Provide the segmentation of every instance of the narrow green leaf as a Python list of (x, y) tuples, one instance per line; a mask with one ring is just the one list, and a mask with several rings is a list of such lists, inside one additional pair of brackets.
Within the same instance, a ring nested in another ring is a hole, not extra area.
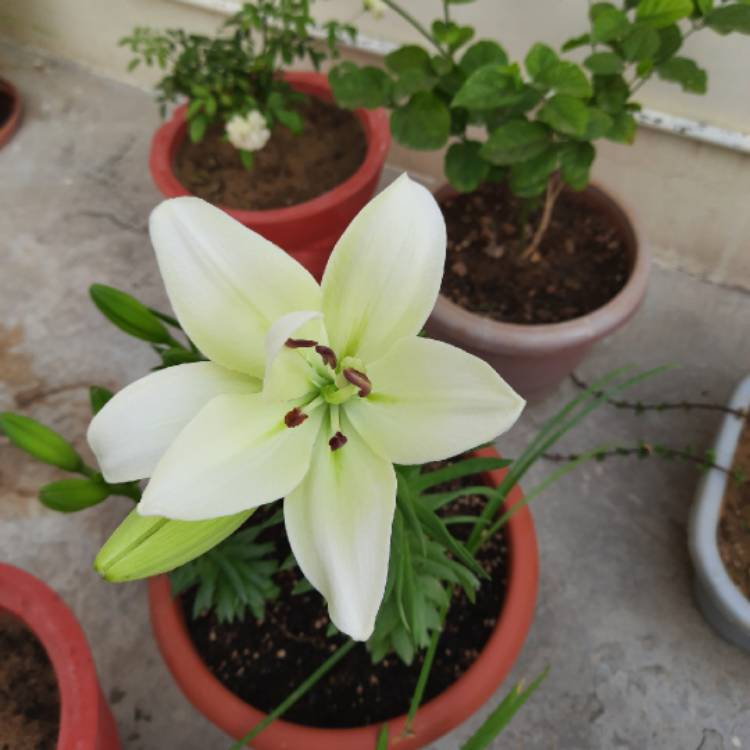
[(473, 458), (463, 459), (452, 464), (439, 469), (421, 473), (411, 481), (411, 486), (414, 491), (420, 493), (427, 489), (434, 487), (440, 484), (465, 477), (505, 468), (512, 464), (511, 460), (494, 457), (475, 457)]
[(591, 41), (590, 33), (585, 33), (583, 34), (566, 40), (561, 47), (561, 51), (566, 52), (580, 47), (589, 45)]
[(89, 290), (91, 298), (101, 313), (116, 326), (126, 333), (134, 337), (154, 343), (171, 343), (173, 339), (161, 321), (140, 302), (130, 295), (117, 289), (101, 284), (92, 284)]

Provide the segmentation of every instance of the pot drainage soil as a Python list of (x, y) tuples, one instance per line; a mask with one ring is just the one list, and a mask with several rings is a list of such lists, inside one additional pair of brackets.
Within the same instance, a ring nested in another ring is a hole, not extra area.
[(550, 224), (537, 254), (526, 262), (517, 260), (532, 235), (540, 214), (538, 209), (528, 216), (526, 235), (522, 237), (518, 218), (523, 212), (523, 201), (511, 196), (502, 185), (486, 184), (476, 191), (441, 200), (441, 207), (447, 223), (448, 247), (442, 293), (464, 309), (501, 322), (524, 324), (551, 324), (577, 318), (595, 310), (610, 301), (624, 286), (630, 274), (631, 261), (625, 239), (606, 213), (595, 211), (591, 205), (571, 198), (564, 192), (557, 201)]
[[(277, 600), (268, 603), (266, 617), (263, 623), (250, 619), (242, 623), (219, 624), (212, 614), (191, 621), (192, 593), (183, 596), (183, 609), (193, 643), (212, 673), (229, 689), (253, 707), (269, 712), (319, 666), (344, 638), (329, 639), (325, 636), (329, 621), (322, 598), (315, 592), (292, 596), (290, 591), (299, 579), (297, 568), (279, 574), (276, 580), (283, 593)], [(422, 663), (420, 656), (408, 667), (393, 653), (374, 666), (363, 645), (359, 645), (304, 697), (285, 714), (283, 719), (311, 726), (336, 728), (361, 726), (382, 721), (406, 713)], [(455, 595), (436, 656), (425, 696), (428, 700), (445, 690), (471, 666), (491, 635), (504, 600), (507, 580), (507, 549), (505, 535), (502, 530), (482, 548), (477, 559), (491, 577), (483, 581), (473, 606), (462, 593)], [(472, 495), (457, 499), (443, 510), (448, 515), (479, 514), (486, 498)], [(281, 524), (269, 530), (283, 558), (289, 550)], [(476, 478), (448, 483), (434, 490), (443, 491), (479, 483)], [(450, 527), (458, 535), (469, 528), (462, 524)]]
[(0, 750), (52, 750), (56, 747), (59, 730), (60, 701), (55, 674), (45, 650), (31, 631), (16, 618), (0, 611)]
[(256, 153), (253, 167), (248, 171), (241, 163), (238, 151), (225, 139), (223, 128), (211, 128), (200, 143), (193, 143), (186, 137), (176, 154), (174, 169), (176, 177), (191, 193), (215, 204), (235, 209), (266, 210), (291, 206), (314, 198), (332, 189), (352, 176), (364, 161), (367, 145), (363, 128), (354, 114), (311, 96), (298, 110), (304, 120), (304, 131), (297, 136), (279, 123), (273, 128), (272, 135), (265, 147)]
[(731, 578), (749, 600), (750, 598), (750, 421), (746, 421), (733, 462), (733, 471), (742, 473), (743, 481), (729, 481), (725, 496), (717, 531), (717, 538), (720, 556)]

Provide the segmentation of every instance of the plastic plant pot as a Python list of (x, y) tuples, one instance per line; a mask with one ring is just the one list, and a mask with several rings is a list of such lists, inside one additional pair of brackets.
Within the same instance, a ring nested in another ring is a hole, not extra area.
[(91, 654), (84, 633), (71, 611), (59, 596), (40, 580), (16, 567), (0, 563), (0, 609), (13, 615), (32, 631), (47, 653), (56, 676), (60, 698), (60, 727), (56, 750), (120, 750), (121, 746), (113, 718), (100, 688)]
[[(370, 199), (375, 192), (390, 145), (391, 139), (387, 113), (381, 109), (370, 111), (360, 109), (353, 111), (364, 129), (367, 145), (364, 161), (354, 174), (336, 187), (313, 199), (291, 206), (277, 209), (256, 211), (219, 206), (230, 215), (276, 244), (294, 257), (319, 279), (334, 245), (353, 218)], [(158, 128), (152, 140), (149, 164), (152, 177), (158, 189), (168, 198), (189, 195), (189, 191), (178, 180), (173, 169), (175, 155), (187, 132), (185, 117), (186, 105), (176, 108), (171, 119)], [(286, 72), (283, 77), (296, 90), (329, 102), (333, 102), (333, 96), (325, 76), (314, 72)]]
[[(458, 680), (419, 709), (408, 737), (400, 737), (407, 717), (402, 716), (374, 725), (342, 729), (315, 728), (280, 720), (275, 721), (251, 742), (256, 750), (373, 750), (382, 724), (389, 724), (390, 748), (401, 750), (418, 750), (452, 730), (479, 709), (500, 686), (518, 657), (532, 622), (538, 587), (538, 550), (532, 515), (526, 506), (512, 516), (506, 527), (509, 552), (509, 572), (505, 599), (495, 627), (487, 643), (476, 660)], [(210, 673), (190, 639), (180, 603), (172, 597), (168, 577), (160, 576), (149, 581), (149, 600), (152, 625), (159, 648), (177, 684), (188, 699), (203, 716), (232, 737), (240, 738), (267, 715), (239, 699)], [(506, 470), (485, 473), (482, 478), (490, 486), (499, 486)], [(509, 494), (505, 505), (506, 509), (521, 501), (524, 496), (517, 485)], [(475, 455), (497, 457), (494, 449), (481, 449)]]
[(10, 105), (9, 113), (4, 121), (0, 122), (0, 148), (8, 142), (20, 123), (22, 111), (22, 101), (19, 93), (15, 86), (10, 82), (0, 77), (0, 95), (7, 99)]

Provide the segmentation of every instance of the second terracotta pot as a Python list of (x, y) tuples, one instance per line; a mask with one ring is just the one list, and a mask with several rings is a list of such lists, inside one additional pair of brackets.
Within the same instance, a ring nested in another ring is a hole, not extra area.
[[(406, 718), (401, 716), (388, 721), (391, 750), (418, 750), (450, 731), (478, 710), (499, 687), (515, 662), (532, 622), (538, 586), (538, 551), (533, 522), (528, 507), (523, 507), (512, 516), (506, 527), (509, 554), (506, 596), (494, 630), (477, 659), (463, 675), (447, 689), (421, 707), (417, 713), (409, 736), (401, 738)], [(241, 737), (265, 717), (264, 713), (242, 701), (213, 676), (194, 647), (187, 629), (180, 602), (172, 598), (168, 577), (160, 576), (149, 581), (149, 601), (152, 625), (160, 651), (181, 690), (200, 713), (230, 736)], [(371, 750), (375, 748), (381, 724), (345, 729), (323, 729), (277, 720), (252, 741), (254, 750)], [(484, 481), (492, 486), (498, 486), (506, 470), (485, 473)], [(506, 510), (522, 500), (521, 490), (517, 485), (509, 494), (505, 506)], [(476, 455), (498, 457), (493, 449), (481, 449)]]
[[(374, 194), (391, 142), (388, 117), (384, 109), (371, 110), (358, 109), (353, 111), (364, 129), (367, 145), (364, 161), (353, 175), (332, 189), (310, 200), (288, 207), (260, 211), (237, 209), (219, 206), (234, 218), (276, 244), (298, 260), (317, 278), (321, 278), (328, 258), (336, 242), (350, 222)], [(190, 195), (189, 191), (179, 181), (174, 173), (173, 162), (178, 149), (187, 134), (186, 104), (176, 109), (171, 119), (158, 128), (152, 139), (149, 165), (154, 183), (166, 198)], [(313, 72), (286, 72), (283, 77), (291, 87), (300, 92), (330, 102), (334, 101), (331, 89), (324, 75)]]
[[(630, 275), (625, 285), (616, 296), (603, 306), (584, 316), (560, 323), (532, 325), (504, 323), (467, 311), (441, 294), (427, 325), (427, 331), (430, 336), (453, 344), (482, 358), (490, 364), (527, 400), (539, 401), (554, 391), (564, 378), (573, 372), (595, 343), (625, 324), (636, 312), (646, 293), (650, 271), (650, 252), (640, 243), (633, 224), (623, 207), (605, 191), (593, 185), (580, 193), (570, 192), (568, 198), (586, 204), (594, 211), (605, 213), (624, 236), (630, 259)], [(446, 185), (435, 194), (438, 200), (449, 197), (453, 191)]]

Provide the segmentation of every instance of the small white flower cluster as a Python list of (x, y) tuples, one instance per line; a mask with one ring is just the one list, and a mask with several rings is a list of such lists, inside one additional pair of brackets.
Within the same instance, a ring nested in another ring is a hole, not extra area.
[(364, 0), (364, 9), (369, 12), (377, 19), (382, 18), (385, 12), (387, 7), (383, 0)]
[(226, 133), (231, 144), (238, 149), (252, 152), (261, 150), (266, 144), (271, 136), (271, 132), (263, 115), (258, 110), (254, 110), (245, 115), (235, 115), (226, 123)]

